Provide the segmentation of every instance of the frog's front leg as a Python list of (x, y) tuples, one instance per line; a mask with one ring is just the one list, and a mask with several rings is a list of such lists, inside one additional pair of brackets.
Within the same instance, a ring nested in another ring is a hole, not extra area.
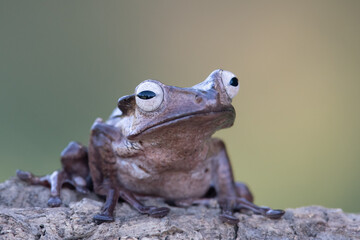
[(231, 224), (236, 224), (239, 220), (233, 216), (233, 211), (237, 210), (246, 209), (253, 211), (256, 214), (260, 214), (270, 218), (275, 219), (280, 218), (285, 212), (282, 210), (273, 210), (269, 208), (264, 207), (260, 207), (252, 203), (253, 198), (251, 193), (245, 184), (239, 183), (235, 183), (230, 162), (226, 152), (225, 145), (221, 140), (217, 139), (211, 139), (211, 156), (214, 166), (215, 171), (214, 172), (214, 185), (216, 192), (218, 201), (220, 206), (222, 210), (220, 217), (222, 221), (227, 222)]
[(116, 141), (121, 141), (122, 136), (119, 129), (111, 125), (103, 123), (101, 119), (97, 119), (93, 125), (91, 132), (91, 135), (89, 147), (89, 164), (93, 181), (95, 193), (107, 197), (100, 213), (94, 216), (94, 220), (99, 223), (114, 221), (114, 211), (119, 197), (125, 201), (142, 214), (147, 214), (153, 217), (164, 217), (169, 212), (169, 208), (159, 208), (150, 206), (146, 206), (136, 199), (132, 192), (126, 189), (119, 180), (117, 174), (117, 161), (116, 156), (112, 148), (112, 143)]
[(50, 188), (50, 197), (48, 201), (48, 206), (52, 207), (56, 207), (60, 206), (62, 202), (60, 196), (60, 190), (64, 184), (68, 184), (74, 187), (79, 192), (84, 193), (88, 193), (87, 182), (89, 176), (89, 172), (87, 154), (87, 149), (82, 145), (76, 142), (70, 142), (66, 148), (62, 151), (61, 156), (62, 170), (55, 171), (51, 174), (42, 177), (38, 177), (29, 172), (18, 170), (16, 171), (18, 178), (30, 184), (35, 185), (42, 185)]

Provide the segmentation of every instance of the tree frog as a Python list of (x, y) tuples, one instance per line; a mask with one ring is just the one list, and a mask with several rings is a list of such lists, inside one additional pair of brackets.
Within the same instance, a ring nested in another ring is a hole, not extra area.
[(211, 136), (218, 130), (232, 126), (235, 118), (235, 110), (231, 103), (239, 90), (239, 79), (231, 72), (219, 69), (214, 71), (202, 82), (190, 88), (183, 88), (167, 85), (155, 80), (145, 80), (136, 87), (134, 94), (121, 97), (118, 101), (117, 107), (106, 121), (99, 118), (92, 124), (88, 147), (76, 142), (71, 142), (61, 153), (62, 170), (56, 171), (49, 175), (38, 177), (28, 172), (17, 170), (17, 176), (26, 182), (50, 187), (50, 197), (48, 203), (50, 207), (61, 206), (60, 190), (63, 184), (70, 184), (79, 192), (86, 193), (91, 189), (97, 194), (106, 198), (102, 211), (94, 216), (94, 221), (103, 222), (114, 221), (114, 210), (120, 197), (140, 213), (160, 218), (168, 214), (170, 208), (164, 207), (146, 206), (139, 200), (143, 197), (155, 197), (177, 206), (189, 206), (193, 204), (207, 204), (210, 198), (216, 198), (221, 209), (220, 218), (224, 223), (235, 224), (239, 221), (232, 212), (246, 209), (272, 219), (278, 219), (284, 214), (284, 210), (276, 210), (266, 207), (259, 207), (253, 203), (253, 197), (248, 187), (243, 183), (234, 181), (231, 164), (223, 141)]

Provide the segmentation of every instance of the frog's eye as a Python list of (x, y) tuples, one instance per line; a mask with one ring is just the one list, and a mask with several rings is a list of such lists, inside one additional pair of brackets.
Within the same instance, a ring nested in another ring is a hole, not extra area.
[(163, 101), (163, 96), (164, 94), (162, 88), (159, 84), (149, 81), (148, 81), (141, 83), (136, 89), (135, 96), (136, 94), (136, 103), (140, 109), (141, 109), (148, 112), (156, 110), (161, 104)]
[(226, 91), (228, 95), (231, 99), (235, 97), (237, 94), (239, 90), (239, 82), (236, 76), (230, 72), (226, 71), (223, 71), (222, 74), (222, 81)]

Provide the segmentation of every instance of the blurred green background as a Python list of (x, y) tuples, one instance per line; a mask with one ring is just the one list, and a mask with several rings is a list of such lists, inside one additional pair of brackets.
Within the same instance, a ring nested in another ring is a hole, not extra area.
[(76, 140), (87, 144), (90, 127), (96, 117), (107, 118), (121, 96), (132, 93), (137, 84), (148, 78), (157, 79), (169, 85), (188, 87), (204, 80), (213, 69), (221, 68), (235, 72), (241, 81), (240, 94), (232, 101), (238, 113), (235, 126), (215, 134), (225, 140), (233, 165), (236, 179), (249, 183), (258, 204), (281, 208), (317, 204), (353, 212), (360, 211), (360, 29), (360, 1), (144, 1), (32, 1), (0, 0), (0, 7), (0, 157), (1, 161), (0, 180), (3, 181), (13, 175), (18, 168), (44, 175), (60, 167), (59, 154), (69, 141)]

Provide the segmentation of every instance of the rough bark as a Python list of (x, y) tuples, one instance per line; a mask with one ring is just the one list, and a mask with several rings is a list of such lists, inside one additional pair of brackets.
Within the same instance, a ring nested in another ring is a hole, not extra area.
[[(119, 202), (116, 211), (116, 218), (115, 222), (98, 225), (92, 221), (92, 216), (100, 210), (103, 200), (92, 194), (84, 196), (76, 193), (69, 189), (62, 189), (63, 206), (56, 208), (50, 208), (46, 205), (49, 194), (48, 188), (37, 186), (30, 186), (14, 178), (0, 184), (0, 239), (146, 239), (241, 239), (360, 239), (360, 214), (346, 214), (340, 209), (329, 209), (318, 206), (305, 207), (294, 209), (289, 209), (281, 220), (270, 220), (261, 216), (245, 214), (235, 214), (241, 220), (237, 226), (233, 226), (220, 222), (218, 216), (219, 210), (215, 200), (211, 207), (197, 206), (186, 208), (178, 208), (172, 207), (169, 215), (161, 219), (151, 218), (145, 215), (141, 215), (124, 203)], [(159, 206), (166, 206), (166, 204), (156, 200), (152, 200), (147, 203)]]

